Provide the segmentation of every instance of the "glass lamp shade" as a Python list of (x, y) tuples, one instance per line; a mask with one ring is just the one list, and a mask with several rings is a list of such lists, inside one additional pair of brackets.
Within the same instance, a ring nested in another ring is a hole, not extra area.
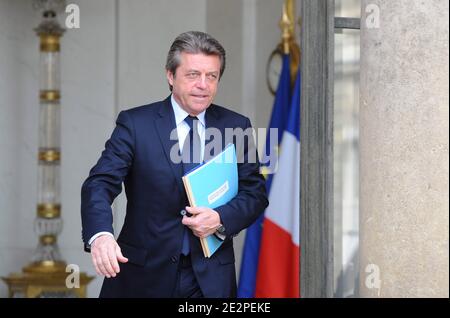
[(39, 218), (39, 217), (35, 219), (34, 226), (35, 233), (39, 236), (48, 235), (53, 235), (55, 236), (61, 233), (63, 225), (63, 222), (61, 218), (48, 219), (44, 218)]
[(40, 86), (41, 90), (60, 90), (60, 54), (57, 50), (52, 52), (41, 52), (40, 61)]
[(38, 167), (38, 202), (41, 204), (60, 204), (60, 168), (59, 163), (40, 163)]
[(40, 110), (39, 133), (39, 149), (51, 149), (60, 148), (60, 137), (61, 135), (60, 130), (61, 118), (60, 114), (61, 112), (59, 102), (53, 103), (41, 103)]

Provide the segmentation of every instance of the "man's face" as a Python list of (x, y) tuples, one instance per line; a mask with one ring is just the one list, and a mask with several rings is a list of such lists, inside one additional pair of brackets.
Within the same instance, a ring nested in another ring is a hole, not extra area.
[(172, 92), (173, 96), (179, 105), (187, 112), (192, 115), (196, 116), (210, 106), (215, 96), (217, 91), (220, 73), (220, 59), (217, 55), (191, 54), (182, 52), (180, 55), (180, 64), (175, 74), (167, 70), (167, 76), (169, 84), (173, 86)]

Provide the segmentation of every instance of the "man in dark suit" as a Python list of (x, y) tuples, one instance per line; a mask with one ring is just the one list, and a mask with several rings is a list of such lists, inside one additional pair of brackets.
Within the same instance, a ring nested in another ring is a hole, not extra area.
[[(261, 214), (268, 204), (264, 180), (260, 173), (255, 144), (252, 136), (234, 135), (228, 138), (225, 130), (249, 131), (251, 127), (249, 119), (243, 116), (212, 103), (217, 91), (218, 83), (225, 68), (225, 51), (218, 41), (203, 32), (186, 32), (177, 37), (170, 48), (167, 59), (166, 72), (171, 94), (166, 100), (124, 111), (119, 114), (112, 136), (106, 143), (104, 151), (83, 185), (81, 195), (82, 235), (86, 250), (91, 252), (92, 260), (98, 274), (106, 276), (99, 297), (236, 297), (236, 282), (233, 237), (253, 222)], [(238, 169), (239, 185), (238, 194), (228, 203), (213, 210), (205, 207), (188, 208), (188, 201), (182, 182), (182, 175), (198, 163), (215, 155), (225, 147), (228, 142), (234, 142), (238, 155)], [(127, 211), (123, 227), (116, 241), (113, 234), (111, 203), (121, 191), (123, 181), (127, 198)], [(220, 248), (209, 258), (204, 257), (199, 238), (214, 234), (224, 240)], [(216, 140), (209, 139), (207, 129), (214, 129), (221, 134), (213, 134)], [(207, 147), (211, 141), (222, 146), (217, 151), (217, 147)], [(176, 160), (174, 154), (181, 155), (181, 162)]]

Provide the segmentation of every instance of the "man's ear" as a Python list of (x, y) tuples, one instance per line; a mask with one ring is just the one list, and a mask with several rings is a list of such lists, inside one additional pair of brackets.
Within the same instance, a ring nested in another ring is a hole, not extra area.
[(173, 85), (174, 74), (169, 70), (166, 71), (166, 76), (169, 84), (170, 86), (174, 86)]

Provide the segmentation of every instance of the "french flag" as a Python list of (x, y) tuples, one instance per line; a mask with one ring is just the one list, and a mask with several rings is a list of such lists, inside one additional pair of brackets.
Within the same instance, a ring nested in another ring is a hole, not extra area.
[(300, 221), (300, 71), (297, 76), (290, 109), (288, 123), (283, 134), (278, 163), (278, 169), (273, 177), (269, 198), (270, 203), (265, 212), (256, 283), (255, 297), (268, 298), (300, 298), (300, 235), (299, 231)]
[[(290, 55), (284, 53), (281, 72), (268, 128), (278, 130), (275, 135), (268, 133), (266, 137), (266, 143), (265, 148), (262, 154), (261, 169), (266, 178), (266, 187), (267, 193), (270, 193), (274, 170), (273, 166), (277, 166), (278, 160), (278, 156), (272, 157), (271, 154), (278, 153), (278, 145), (282, 143), (283, 133), (286, 129), (288, 122), (291, 103)], [(264, 213), (246, 230), (245, 242), (242, 257), (238, 290), (238, 298), (251, 298), (255, 297), (256, 283), (261, 244), (262, 232), (264, 217)]]

